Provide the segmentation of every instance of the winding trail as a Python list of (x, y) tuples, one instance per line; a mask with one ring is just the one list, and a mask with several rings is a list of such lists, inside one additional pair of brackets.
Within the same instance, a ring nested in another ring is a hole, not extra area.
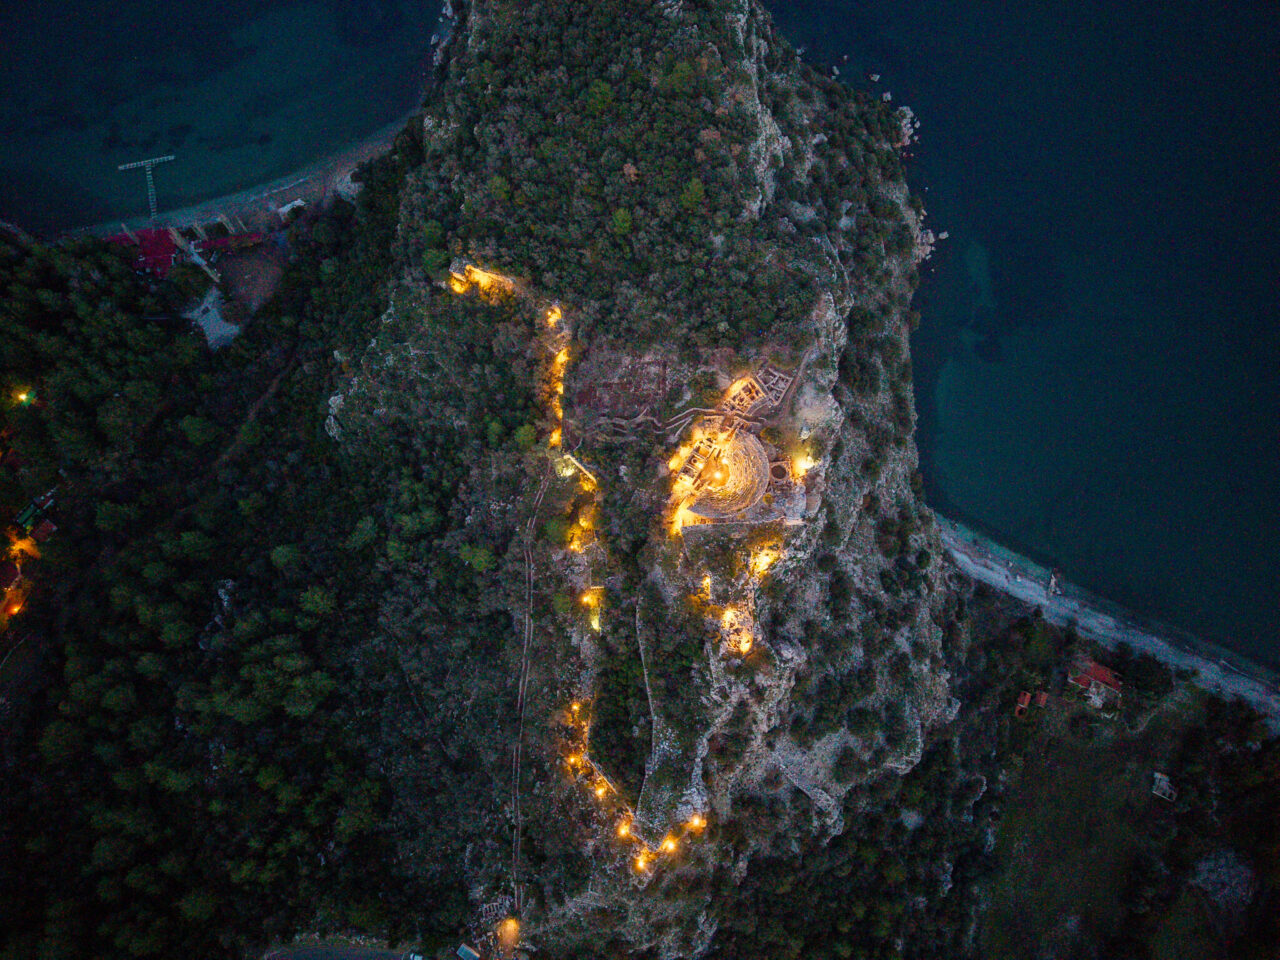
[(523, 740), (527, 699), (526, 695), (529, 672), (529, 655), (533, 633), (533, 597), (534, 571), (532, 547), (538, 513), (553, 474), (552, 463), (548, 462), (525, 527), (522, 546), (525, 569), (525, 603), (523, 641), (520, 673), (517, 690), (517, 707), (519, 726), (512, 757), (512, 798), (513, 820), (512, 859), (511, 876), (517, 916), (522, 908), (522, 884), (520, 878), (520, 864), (522, 852), (522, 815), (520, 797)]

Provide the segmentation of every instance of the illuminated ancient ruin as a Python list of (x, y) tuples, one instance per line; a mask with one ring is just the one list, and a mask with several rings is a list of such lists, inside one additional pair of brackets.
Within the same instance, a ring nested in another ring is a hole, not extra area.
[(673, 476), (671, 510), (671, 533), (678, 536), (686, 527), (720, 523), (800, 523), (805, 507), (804, 475), (811, 463), (800, 466), (760, 440), (761, 417), (776, 411), (790, 390), (795, 377), (766, 363), (756, 373), (739, 378), (729, 387), (713, 414), (704, 415), (693, 423), (691, 438), (679, 447), (667, 462)]
[(725, 608), (720, 617), (720, 627), (723, 646), (726, 653), (742, 657), (747, 656), (755, 646), (754, 618), (744, 605), (733, 605)]
[(508, 296), (515, 292), (515, 280), (494, 272), (481, 269), (472, 263), (456, 259), (450, 267), (450, 274), (448, 282), (449, 289), (456, 294), (465, 294), (473, 291), (489, 297)]
[(757, 504), (763, 496), (769, 482), (767, 456), (758, 439), (745, 431), (731, 430), (717, 442), (713, 442), (700, 472), (693, 484), (693, 494), (688, 504), (690, 513), (708, 519), (726, 519), (738, 516)]

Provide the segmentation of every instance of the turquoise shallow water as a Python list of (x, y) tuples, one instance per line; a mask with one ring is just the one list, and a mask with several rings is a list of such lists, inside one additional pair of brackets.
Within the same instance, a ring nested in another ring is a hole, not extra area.
[(438, 6), (403, 0), (221, 0), (217, 2), (118, 0), (109, 4), (84, 0), (0, 4), (0, 216), (41, 231), (147, 214), (145, 180), (141, 171), (117, 172), (118, 164), (171, 153), (176, 159), (155, 169), (160, 209), (179, 207), (279, 177), (367, 136), (415, 106), (425, 81)]
[(1262, 660), (1280, 659), (1280, 216), (1280, 12), (1274, 4), (1175, 1), (1156, 7), (1104, 0), (1062, 5), (947, 0), (804, 0), (768, 4), (783, 32), (817, 59), (837, 64), (844, 78), (911, 105), (923, 122), (910, 177), (924, 192), (933, 228), (951, 233), (928, 268), (917, 299), (924, 323), (913, 341), (922, 463), (933, 504), (1104, 596)]

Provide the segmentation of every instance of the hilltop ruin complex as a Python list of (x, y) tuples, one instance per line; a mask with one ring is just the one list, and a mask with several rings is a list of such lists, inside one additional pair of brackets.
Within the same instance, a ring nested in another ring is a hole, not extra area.
[[(573, 136), (520, 100), (503, 100), (504, 81), (462, 89), (423, 124), (428, 162), (407, 186), (400, 232), (412, 252), (422, 223), (456, 215), (449, 269), (433, 274), (410, 259), (383, 336), (333, 403), (344, 444), (421, 429), (408, 410), (453, 406), (437, 345), (455, 329), (492, 332), (525, 373), (535, 399), (526, 451), (478, 461), (458, 509), (507, 551), (495, 559), (488, 608), (507, 612), (517, 634), (499, 665), (469, 667), (465, 683), (506, 704), (512, 739), (493, 748), (507, 758), (484, 840), (469, 848), (465, 881), (475, 908), (509, 902), (520, 918), (522, 943), (562, 956), (597, 947), (604, 917), (612, 944), (673, 957), (704, 953), (716, 935), (714, 888), (797, 835), (826, 839), (844, 830), (852, 788), (918, 762), (928, 727), (953, 713), (941, 643), (947, 614), (932, 517), (918, 500), (907, 343), (907, 306), (916, 275), (922, 217), (898, 176), (899, 116), (816, 79), (778, 45), (755, 2), (730, 0), (697, 17), (676, 3), (660, 9), (622, 68), (592, 81), (587, 126), (624, 95), (639, 110), (643, 89), (697, 88), (672, 94), (673, 104), (698, 103), (696, 147), (680, 154), (682, 194), (667, 201), (639, 145), (580, 143), (590, 162), (548, 144)], [(490, 52), (501, 47), (526, 79), (557, 34), (535, 14), (484, 1), (473, 8), (455, 75), (496, 70)], [(565, 164), (585, 187), (566, 199), (540, 187), (541, 164)], [(492, 173), (457, 164), (461, 141), (485, 143)], [(460, 215), (439, 206), (452, 190), (466, 199)], [(574, 217), (601, 216), (600, 232), (582, 233)], [(601, 142), (616, 135), (601, 119)]]

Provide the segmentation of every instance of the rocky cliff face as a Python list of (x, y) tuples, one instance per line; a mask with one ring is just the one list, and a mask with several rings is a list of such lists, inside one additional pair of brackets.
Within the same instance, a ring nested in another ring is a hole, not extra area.
[[(644, 6), (645, 29), (606, 41), (610, 14), (479, 1), (471, 8), (448, 96), (425, 122), (428, 162), (405, 195), (402, 235), (406, 266), (392, 324), (400, 341), (377, 343), (335, 410), (330, 433), (347, 443), (413, 429), (398, 398), (418, 393), (434, 417), (466, 416), (457, 394), (484, 388), (442, 363), (443, 309), (463, 323), (493, 324), (534, 395), (538, 442), (518, 466), (496, 453), (478, 458), (462, 506), (468, 522), (506, 532), (492, 602), (509, 610), (519, 635), (505, 656), (519, 717), (515, 783), (494, 814), (491, 834), (467, 850), (470, 892), (477, 905), (509, 896), (523, 917), (525, 942), (553, 955), (587, 955), (605, 943), (672, 956), (698, 956), (715, 940), (718, 886), (735, 882), (756, 856), (840, 833), (857, 810), (847, 797), (855, 786), (916, 764), (929, 729), (954, 713), (941, 651), (945, 602), (937, 530), (919, 495), (908, 341), (916, 262), (927, 244), (895, 154), (911, 122), (812, 73), (783, 46), (754, 0)], [(697, 505), (744, 467), (725, 452), (746, 438), (771, 472), (741, 503), (722, 496), (710, 522)], [(450, 235), (451, 278), (422, 249), (435, 221)], [(598, 139), (574, 134), (575, 110), (587, 125), (606, 119)], [(645, 139), (656, 123), (669, 125), (663, 150)], [(746, 383), (767, 395), (752, 404), (734, 399)]]

